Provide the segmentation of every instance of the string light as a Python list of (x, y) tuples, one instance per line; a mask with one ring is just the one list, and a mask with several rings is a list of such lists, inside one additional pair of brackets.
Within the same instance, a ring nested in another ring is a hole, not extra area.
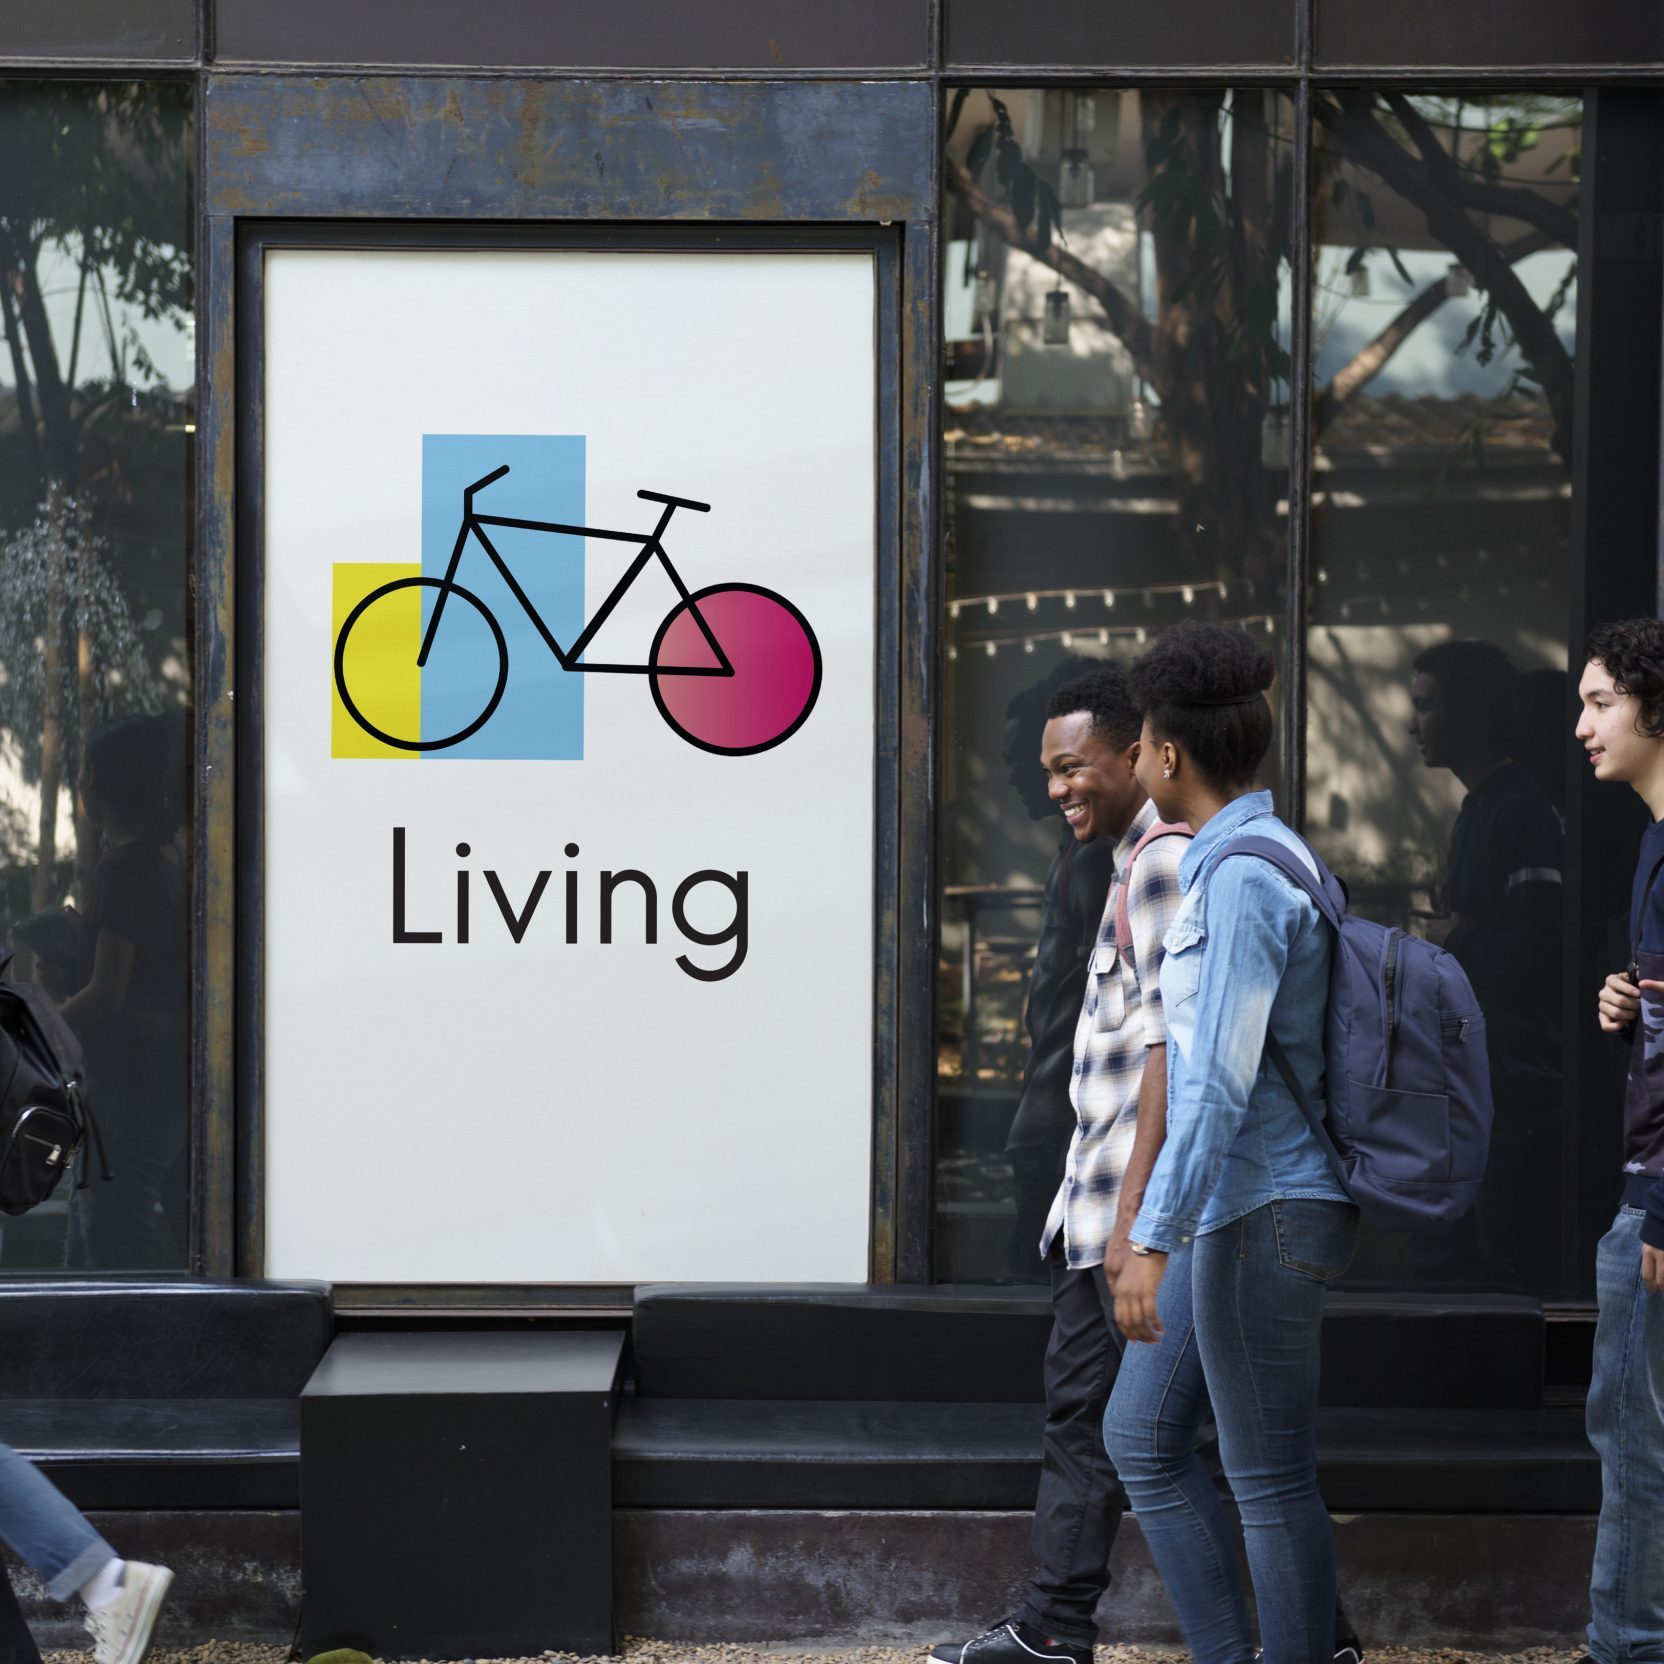
[(1025, 597), (1027, 607), (1030, 612), (1037, 610), (1038, 604), (1038, 596), (1036, 592), (1028, 592)]
[(999, 597), (989, 596), (986, 602), (987, 610), (990, 615), (997, 614), (999, 607)]
[(1116, 596), (1114, 590), (1106, 588), (1103, 592), (1103, 603), (1106, 609), (1113, 609), (1116, 604)]
[(1188, 606), (1193, 604), (1195, 599), (1195, 592), (1193, 586), (1185, 585), (1181, 592), (1184, 604)]
[[(950, 616), (958, 618), (964, 609), (982, 607), (990, 614), (997, 614), (1002, 603), (1023, 603), (1029, 611), (1037, 611), (1041, 602), (1056, 600), (1072, 611), (1077, 607), (1080, 592), (1073, 588), (1036, 589), (959, 597), (949, 603)], [(1134, 593), (1140, 595), (1147, 606), (1154, 607), (1159, 597), (1168, 596), (1180, 597), (1186, 605), (1193, 604), (1198, 595), (1212, 593), (1223, 601), (1230, 594), (1230, 586), (1224, 580), (1209, 580), (1202, 582), (1152, 584), (1144, 586), (1128, 586), (1122, 589), (1104, 588), (1100, 592), (1105, 610), (1114, 610), (1121, 594)], [(1253, 595), (1253, 585), (1244, 583), (1245, 594)], [(1319, 572), (1320, 581), (1326, 575)]]
[(1076, 605), (1076, 597), (1074, 591), (1066, 591), (1064, 597), (1064, 603), (1067, 609), (1073, 610)]
[[(1092, 631), (1066, 630), (1031, 633), (1018, 637), (990, 638), (969, 646), (981, 645), (987, 657), (996, 657), (1001, 647), (1021, 647), (1024, 654), (1033, 654), (1038, 646), (1054, 642), (1067, 649), (1079, 650), (1081, 646), (1094, 638), (1099, 647), (1109, 647), (1119, 640), (1142, 646), (1148, 643), (1150, 632), (1144, 625), (1115, 627), (1101, 626)], [(1270, 635), (1276, 628), (1271, 615), (1250, 615), (1220, 622), (1246, 630), (1258, 627)], [(958, 657), (958, 648), (950, 644), (948, 651), (949, 658)]]

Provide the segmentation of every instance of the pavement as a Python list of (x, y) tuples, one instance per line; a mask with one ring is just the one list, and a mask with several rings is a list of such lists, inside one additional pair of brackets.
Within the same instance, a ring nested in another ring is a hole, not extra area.
[[(687, 1645), (670, 1641), (628, 1638), (619, 1657), (621, 1664), (812, 1664), (920, 1664), (929, 1656), (927, 1647), (903, 1648), (736, 1644)], [(1369, 1653), (1369, 1664), (1578, 1664), (1584, 1655), (1580, 1645), (1564, 1649), (1532, 1648), (1512, 1653), (1383, 1647)], [(213, 1641), (185, 1650), (152, 1650), (147, 1664), (286, 1664), (290, 1652), (282, 1646)], [(1099, 1646), (1094, 1664), (1188, 1664), (1188, 1654), (1179, 1650), (1126, 1646)], [(550, 1652), (524, 1660), (471, 1660), (467, 1664), (610, 1664), (607, 1660)], [(44, 1664), (87, 1664), (85, 1652), (51, 1651), (43, 1654)]]

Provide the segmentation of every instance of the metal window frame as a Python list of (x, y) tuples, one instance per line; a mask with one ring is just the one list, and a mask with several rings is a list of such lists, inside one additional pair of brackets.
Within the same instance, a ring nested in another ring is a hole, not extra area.
[[(1316, 0), (1295, 0), (1297, 50), (1292, 63), (1159, 65), (947, 65), (944, 0), (931, 0), (929, 66), (855, 72), (651, 71), (611, 77), (568, 70), (396, 69), (380, 84), (419, 93), (452, 92), (470, 108), (486, 89), (537, 89), (556, 113), (596, 84), (669, 88), (676, 96), (716, 98), (737, 125), (782, 100), (837, 96), (858, 130), (881, 93), (914, 101), (910, 158), (899, 156), (904, 188), (875, 195), (846, 154), (826, 168), (825, 190), (788, 202), (778, 224), (870, 224), (890, 217), (900, 228), (896, 264), (898, 564), (885, 605), (894, 672), (881, 690), (880, 759), (894, 802), (877, 829), (876, 853), (886, 888), (878, 899), (892, 945), (875, 969), (876, 1057), (887, 1092), (875, 1109), (874, 1278), (919, 1283), (932, 1280), (935, 1058), (936, 818), (938, 807), (940, 604), (939, 223), (942, 200), (940, 125), (946, 101), (958, 86), (1258, 85), (1287, 92), (1295, 101), (1295, 259), (1310, 263), (1311, 98), (1315, 87), (1361, 85), (1422, 88), (1657, 87), (1664, 63), (1481, 66), (1316, 65)], [(235, 523), (239, 221), (297, 216), (394, 222), (406, 213), (435, 223), (453, 216), (384, 183), (380, 199), (354, 197), (344, 162), (332, 182), (324, 155), (310, 179), (278, 178), (258, 153), (276, 122), (317, 120), (316, 90), (341, 123), (345, 96), (364, 99), (368, 66), (269, 66), (254, 74), (217, 67), (213, 0), (196, 0), (195, 46), (190, 58), (27, 57), (0, 49), (0, 79), (191, 81), (194, 91), (198, 525), (190, 573), (197, 789), (193, 834), (193, 1020), (190, 1271), (233, 1276), (251, 1265), (249, 1174), (239, 1168), (257, 1124), (238, 1097), (250, 1089), (237, 1037), (248, 967), (237, 946), (249, 865), (237, 789), (239, 645)], [(1311, 295), (1296, 284), (1291, 334), (1291, 447), (1286, 620), (1290, 643), (1280, 713), (1286, 735), (1305, 734), (1305, 601), (1309, 564)], [(516, 1288), (478, 1291), (364, 1290), (364, 1310), (569, 1310), (621, 1298), (622, 1292)], [(668, 218), (649, 203), (607, 223), (700, 225), (724, 209), (690, 179), (690, 193)], [(1282, 786), (1297, 820), (1305, 810), (1304, 745), (1285, 745)], [(535, 218), (523, 195), (511, 217)], [(230, 178), (224, 164), (234, 154), (245, 164)]]

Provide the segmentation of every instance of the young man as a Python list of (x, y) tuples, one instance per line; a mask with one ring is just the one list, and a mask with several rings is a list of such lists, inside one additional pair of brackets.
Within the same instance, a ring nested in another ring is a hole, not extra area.
[(1664, 886), (1658, 881), (1664, 865), (1664, 621), (1640, 619), (1599, 626), (1590, 634), (1579, 691), (1581, 712), (1576, 731), (1599, 781), (1624, 781), (1643, 799), (1653, 820), (1643, 838), (1632, 890), (1630, 965), (1607, 978), (1596, 999), (1601, 1029), (1629, 1036), (1632, 1049), (1624, 1111), (1624, 1181), (1619, 1211), (1597, 1251), (1598, 1318), (1587, 1412), (1588, 1434), (1602, 1464), (1603, 1494), (1591, 1581), (1588, 1651), (1595, 1664), (1664, 1659)]
[[(932, 1656), (949, 1664), (1030, 1664), (1035, 1657), (1088, 1664), (1097, 1635), (1096, 1608), (1110, 1581), (1108, 1560), (1127, 1500), (1104, 1447), (1103, 1419), (1125, 1344), (1115, 1321), (1113, 1283), (1126, 1257), (1126, 1238), (1164, 1137), (1166, 1107), (1165, 1030), (1158, 983), (1163, 938), (1179, 904), (1178, 865), (1189, 839), (1181, 835), (1158, 837), (1139, 853), (1125, 898), (1129, 859), (1157, 818), (1134, 773), (1142, 718), (1122, 668), (1107, 664), (1060, 688), (1050, 701), (1040, 748), (1048, 792), (1080, 846), (1112, 848), (1116, 878), (1103, 909), (1076, 1024), (1069, 1092), (1075, 1122), (1064, 1170), (1039, 1247), (1051, 1274), (1054, 1325), (1043, 1368), (1047, 1415), (1030, 1552), (1040, 1566), (1015, 1614), (968, 1642), (939, 1645)], [(1355, 1664), (1361, 1655), (1344, 1617), (1337, 1612), (1337, 1629)], [(1122, 898), (1132, 940), (1117, 940)]]
[[(1051, 1276), (1054, 1324), (1044, 1364), (1047, 1411), (1031, 1550), (1039, 1568), (1016, 1614), (970, 1641), (938, 1646), (933, 1656), (952, 1664), (1029, 1664), (1036, 1657), (1087, 1663), (1097, 1636), (1095, 1609), (1109, 1582), (1108, 1559), (1127, 1502), (1103, 1443), (1102, 1420), (1121, 1354), (1105, 1260), (1113, 1273), (1159, 1144), (1165, 1119), (1164, 1031), (1156, 980), (1163, 936), (1178, 902), (1177, 867), (1186, 839), (1175, 835), (1153, 841), (1138, 858), (1128, 905), (1134, 943), (1124, 954), (1116, 941), (1115, 886), (1111, 886), (1087, 969), (1084, 1003), (1077, 1007), (1069, 1091), (1074, 1126), (1064, 1172), (1039, 1244)], [(1106, 664), (1057, 690), (1048, 705), (1040, 756), (1049, 795), (1079, 846), (1113, 850), (1116, 881), (1156, 816), (1133, 772), (1142, 720), (1121, 667)]]

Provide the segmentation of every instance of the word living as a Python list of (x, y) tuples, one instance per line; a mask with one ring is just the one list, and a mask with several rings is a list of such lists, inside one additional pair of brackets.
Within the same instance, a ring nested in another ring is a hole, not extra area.
[[(705, 868), (687, 875), (675, 889), (669, 910), (676, 927), (688, 944), (712, 947), (734, 944), (727, 962), (714, 968), (697, 965), (686, 953), (678, 956), (675, 964), (692, 979), (710, 982), (724, 980), (740, 968), (748, 951), (748, 874), (744, 869), (731, 874)], [(615, 898), (619, 890), (627, 887), (631, 912), (639, 894), (643, 941), (654, 946), (658, 939), (658, 889), (653, 879), (641, 870), (599, 871), (596, 889), (597, 942), (604, 947), (613, 943)], [(524, 941), (540, 908), (554, 871), (538, 870), (520, 900), (512, 899), (498, 872), (488, 869), (480, 873), (504, 928), (516, 946)], [(392, 828), (392, 941), (396, 944), (440, 944), (446, 941), (444, 930), (411, 928), (407, 904), (406, 828)], [(715, 931), (700, 930), (687, 919), (687, 902), (693, 891), (701, 885), (719, 885), (733, 899), (732, 919)], [(475, 923), (470, 869), (461, 866), (455, 873), (454, 944), (469, 944)], [(580, 873), (570, 869), (563, 874), (564, 940), (568, 945), (580, 942)], [(454, 846), (457, 858), (466, 860), (473, 851), (465, 841)], [(579, 845), (567, 843), (563, 851), (569, 860), (580, 856)]]

